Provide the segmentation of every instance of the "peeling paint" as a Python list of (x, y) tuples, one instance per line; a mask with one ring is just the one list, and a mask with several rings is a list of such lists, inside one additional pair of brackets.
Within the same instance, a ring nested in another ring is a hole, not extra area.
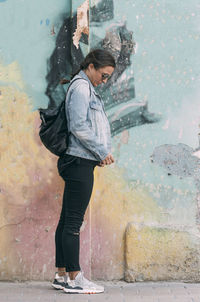
[[(166, 169), (168, 173), (180, 176), (181, 177), (190, 177), (194, 178), (194, 181), (196, 181), (200, 180), (200, 159), (197, 157), (193, 155), (195, 150), (192, 148), (184, 144), (179, 143), (181, 144), (175, 145), (168, 145), (168, 144), (160, 146), (155, 148), (153, 153), (151, 157), (153, 161), (162, 167)], [(199, 192), (200, 190), (200, 186), (199, 188), (198, 182), (196, 182), (197, 188)]]
[(91, 13), (91, 17), (90, 21), (91, 23), (96, 22), (103, 22), (108, 21), (113, 19), (114, 15), (114, 5), (113, 0), (108, 0), (104, 1), (100, 0), (91, 0), (91, 7), (90, 9)]
[(153, 162), (166, 169), (169, 175), (173, 174), (181, 177), (189, 177), (193, 178), (195, 185), (197, 189), (196, 200), (196, 221), (199, 231), (200, 229), (200, 201), (199, 203), (200, 197), (200, 160), (198, 157), (193, 155), (197, 152), (190, 147), (186, 145), (182, 144), (175, 145), (163, 145), (155, 148), (153, 155), (151, 157)]
[(54, 35), (56, 34), (55, 30), (55, 26), (53, 24), (51, 30), (51, 35), (55, 36)]
[(76, 47), (78, 50), (79, 46), (79, 42), (82, 35), (83, 34), (89, 35), (89, 22), (88, 18), (89, 6), (89, 0), (86, 0), (82, 5), (78, 7), (77, 12), (77, 27), (75, 32), (73, 35), (73, 43)]

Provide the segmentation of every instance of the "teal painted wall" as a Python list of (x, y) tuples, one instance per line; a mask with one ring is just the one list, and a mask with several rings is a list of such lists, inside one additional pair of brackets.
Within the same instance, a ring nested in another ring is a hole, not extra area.
[[(132, 257), (128, 251), (125, 274), (126, 280), (155, 280), (185, 278), (200, 278), (194, 272), (190, 274), (184, 273), (181, 266), (177, 268), (178, 274), (172, 269), (172, 274), (166, 267), (174, 266), (180, 255), (173, 258), (173, 265), (170, 261), (163, 270), (164, 264), (145, 256), (145, 251), (148, 244), (142, 236), (143, 227), (177, 231), (187, 231), (192, 242), (197, 243), (196, 252), (199, 256), (199, 205), (200, 175), (199, 171), (200, 159), (199, 133), (200, 107), (199, 99), (200, 95), (198, 70), (200, 57), (199, 52), (200, 39), (199, 30), (200, 18), (198, 1), (150, 1), (103, 1), (91, 0), (90, 30), (90, 46), (95, 48), (97, 44), (111, 51), (121, 66), (114, 77), (111, 87), (107, 87), (100, 90), (104, 99), (113, 132), (113, 152), (122, 182), (126, 183), (121, 197), (115, 191), (111, 200), (110, 217), (112, 217), (117, 202), (121, 201), (125, 208), (118, 208), (118, 218), (117, 235), (124, 224), (123, 219), (134, 226), (130, 234), (128, 230), (127, 241), (136, 245), (143, 241), (140, 254), (147, 266), (142, 268), (137, 266), (140, 262), (139, 253), (137, 258), (133, 247), (126, 246), (127, 251), (132, 250)], [(111, 250), (105, 247), (105, 253), (99, 262), (103, 261), (106, 253), (109, 260), (105, 264), (109, 266), (112, 262), (119, 263), (118, 270), (113, 269), (113, 275), (120, 273), (120, 253), (116, 255), (111, 254)], [(162, 235), (159, 231), (155, 241), (149, 248), (154, 256), (157, 252), (155, 248), (160, 249), (159, 244)], [(110, 233), (109, 238), (112, 251), (118, 248), (118, 244), (113, 240), (116, 234)], [(173, 248), (169, 243), (165, 259), (170, 259), (169, 253)], [(98, 276), (102, 276), (94, 267), (99, 263), (95, 259), (93, 269)], [(184, 242), (177, 242), (177, 246), (184, 246)], [(126, 213), (125, 217), (120, 219), (122, 213)], [(132, 197), (125, 194), (133, 192)], [(137, 200), (141, 209), (139, 214)], [(155, 209), (151, 208), (153, 202)], [(127, 57), (131, 62), (126, 62)], [(134, 236), (131, 241), (129, 236)], [(138, 237), (138, 243), (136, 239), (136, 233)], [(105, 196), (100, 200), (103, 202)], [(137, 232), (132, 231), (136, 228)]]
[[(198, 0), (191, 3), (184, 1), (180, 5), (178, 1), (125, 1), (123, 5), (120, 1), (113, 1), (114, 7), (114, 18), (105, 22), (101, 22), (101, 28), (94, 23), (90, 34), (104, 38), (105, 32), (116, 26), (126, 25), (127, 29), (133, 32), (133, 39), (135, 43), (135, 53), (131, 57), (131, 64), (124, 72), (121, 77), (128, 78), (129, 73), (134, 76), (135, 95), (131, 99), (107, 111), (109, 115), (115, 113), (129, 105), (133, 107), (147, 102), (149, 111), (159, 117), (160, 121), (150, 124), (145, 124), (128, 130), (127, 143), (123, 144), (123, 133), (114, 137), (114, 151), (119, 167), (125, 169), (126, 179), (135, 186), (139, 184), (150, 190), (152, 196), (169, 214), (168, 219), (175, 224), (196, 225), (194, 213), (196, 209), (195, 198), (197, 189), (194, 177), (179, 177), (185, 175), (168, 175), (166, 170), (156, 165), (151, 163), (151, 157), (156, 147), (167, 144), (175, 145), (182, 143), (192, 148), (194, 153), (199, 146), (198, 134), (199, 130), (199, 80), (198, 76), (199, 48), (199, 32), (198, 25), (200, 21), (198, 10)], [(177, 172), (182, 169), (180, 162), (180, 167), (176, 167)], [(182, 161), (187, 165), (186, 159), (182, 157)], [(95, 44), (91, 37), (91, 47)], [(91, 1), (95, 5), (100, 1)], [(186, 211), (185, 216), (182, 211)], [(191, 211), (189, 216), (187, 211)], [(119, 83), (123, 80), (118, 79)], [(161, 190), (157, 191), (159, 186)], [(188, 157), (188, 165), (190, 160)]]
[(62, 0), (57, 3), (55, 0), (45, 1), (35, 1), (31, 2), (25, 1), (12, 1), (6, 0), (0, 4), (0, 10), (1, 20), (0, 24), (1, 36), (1, 50), (0, 55), (1, 61), (7, 64), (17, 61), (20, 66), (20, 70), (24, 81), (25, 88), (31, 98), (31, 102), (33, 103), (33, 109), (43, 106), (47, 107), (48, 103), (48, 99), (45, 95), (45, 92), (47, 84), (45, 78), (47, 74), (47, 61), (49, 58), (55, 47), (56, 38), (64, 19), (68, 16), (70, 16), (71, 6), (71, 2), (69, 1)]

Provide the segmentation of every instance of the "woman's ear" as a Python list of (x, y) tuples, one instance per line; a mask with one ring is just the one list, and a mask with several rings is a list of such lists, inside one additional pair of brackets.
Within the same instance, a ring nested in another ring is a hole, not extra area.
[(89, 71), (90, 70), (93, 70), (94, 68), (94, 64), (92, 63), (91, 62), (88, 66)]

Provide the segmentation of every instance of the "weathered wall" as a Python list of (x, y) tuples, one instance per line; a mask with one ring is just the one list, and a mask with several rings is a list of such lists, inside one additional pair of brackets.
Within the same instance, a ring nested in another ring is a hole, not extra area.
[(34, 109), (40, 107), (47, 107), (49, 100), (45, 93), (50, 78), (45, 79), (51, 69), (50, 58), (55, 49), (56, 38), (61, 30), (61, 35), (64, 30), (62, 27), (66, 17), (70, 15), (70, 5), (64, 0), (55, 5), (55, 1), (43, 2), (39, 1), (8, 1), (0, 2), (0, 21), (1, 41), (0, 64), (0, 123), (1, 127), (0, 132), (1, 143), (0, 150), (0, 205), (0, 276), (1, 280), (12, 279), (43, 279), (52, 278), (54, 270), (54, 233), (60, 209), (61, 198), (63, 183), (59, 178), (56, 169), (56, 158), (45, 150), (38, 139), (39, 119), (38, 113)]
[(58, 105), (65, 96), (66, 87), (59, 84), (61, 78), (68, 77), (92, 47), (101, 47), (111, 50), (117, 61), (117, 67), (111, 81), (99, 90), (105, 101), (106, 110), (110, 121), (113, 139), (113, 153), (117, 162), (111, 167), (97, 168), (95, 174), (95, 184), (90, 208), (87, 212), (81, 234), (82, 245), (81, 260), (83, 269), (89, 277), (104, 279), (125, 279), (130, 281), (178, 279), (199, 280), (199, 249), (200, 155), (198, 138), (200, 113), (198, 77), (199, 47), (199, 9), (197, 0), (179, 2), (167, 0), (162, 1), (148, 0), (123, 1), (111, 0), (84, 0), (40, 1), (14, 3), (6, 0), (0, 2), (0, 22), (1, 38), (0, 61), (0, 170), (0, 279), (51, 279), (54, 271), (54, 234), (61, 204), (63, 184), (56, 171), (56, 158), (43, 147), (38, 138), (39, 117), (36, 108)]
[(112, 79), (101, 91), (104, 97), (113, 135), (113, 152), (116, 159), (115, 167), (96, 172), (98, 178), (95, 199), (92, 210), (93, 224), (93, 245), (92, 270), (95, 277), (124, 278), (128, 281), (179, 279), (199, 280), (199, 227), (200, 151), (198, 138), (200, 114), (198, 66), (199, 58), (199, 10), (198, 1), (175, 1), (116, 1), (91, 1), (90, 34), (91, 47), (98, 45), (110, 50), (117, 59), (118, 66)]

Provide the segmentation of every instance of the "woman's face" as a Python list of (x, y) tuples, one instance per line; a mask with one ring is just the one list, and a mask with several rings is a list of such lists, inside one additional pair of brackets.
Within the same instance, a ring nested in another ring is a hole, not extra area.
[(112, 74), (114, 70), (115, 69), (111, 66), (107, 66), (97, 69), (95, 69), (93, 64), (89, 64), (88, 69), (87, 67), (86, 73), (91, 82), (95, 87), (103, 83), (106, 83), (109, 78)]

